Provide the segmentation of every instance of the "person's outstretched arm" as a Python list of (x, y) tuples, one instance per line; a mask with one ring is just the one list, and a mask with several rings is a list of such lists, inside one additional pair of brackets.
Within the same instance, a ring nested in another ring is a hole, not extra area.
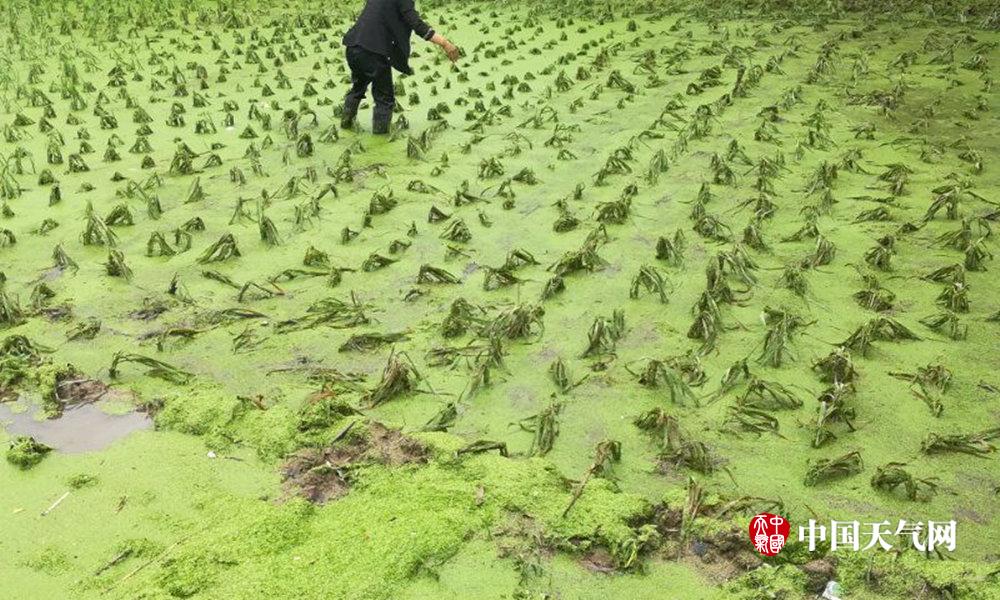
[(442, 35), (435, 32), (429, 41), (441, 47), (447, 56), (452, 62), (456, 62), (460, 56), (460, 51), (458, 47), (453, 44)]
[(458, 48), (442, 35), (434, 31), (421, 17), (415, 8), (414, 0), (400, 0), (400, 11), (404, 20), (418, 36), (441, 47), (450, 60), (454, 62), (459, 58), (460, 52)]

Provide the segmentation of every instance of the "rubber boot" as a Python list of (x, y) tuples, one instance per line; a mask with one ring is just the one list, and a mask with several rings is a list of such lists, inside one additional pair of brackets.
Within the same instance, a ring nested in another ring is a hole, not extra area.
[(392, 116), (392, 107), (376, 106), (373, 112), (373, 122), (372, 133), (378, 135), (385, 135), (389, 133)]
[(360, 100), (349, 97), (345, 99), (341, 117), (341, 129), (350, 129), (354, 126), (360, 104)]

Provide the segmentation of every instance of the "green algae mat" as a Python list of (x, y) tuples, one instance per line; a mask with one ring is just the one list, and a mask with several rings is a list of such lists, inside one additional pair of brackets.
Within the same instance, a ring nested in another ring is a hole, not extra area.
[[(765, 13), (697, 3), (423, 2), (424, 18), (464, 49), (454, 67), (432, 46), (415, 41), (414, 76), (396, 78), (397, 108), (390, 137), (371, 136), (368, 104), (353, 131), (339, 129), (339, 104), (349, 82), (340, 39), (359, 7), (326, 2), (88, 2), (4, 4), (0, 54), (0, 373), (0, 594), (1, 598), (538, 598), (1000, 598), (1000, 280), (995, 275), (1000, 199), (997, 11), (938, 3), (907, 12), (841, 12), (836, 2)], [(759, 512), (787, 518), (792, 532), (776, 556), (758, 553), (749, 528)]]

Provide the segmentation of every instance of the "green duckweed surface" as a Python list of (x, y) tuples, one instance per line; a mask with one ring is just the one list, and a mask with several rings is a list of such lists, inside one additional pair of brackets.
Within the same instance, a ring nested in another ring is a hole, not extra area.
[[(0, 402), (53, 419), (94, 400), (110, 414), (141, 410), (156, 424), (90, 452), (50, 451), (27, 469), (14, 453), (0, 464), (0, 598), (806, 598), (836, 578), (849, 598), (999, 598), (1000, 282), (995, 275), (1000, 101), (994, 88), (1000, 36), (977, 11), (960, 24), (948, 12), (868, 15), (821, 11), (765, 17), (634, 3), (422, 3), (423, 16), (465, 50), (458, 66), (416, 41), (413, 77), (397, 77), (398, 109), (391, 138), (372, 137), (367, 104), (354, 131), (340, 130), (338, 110), (348, 77), (339, 41), (357, 7), (315, 3), (81, 2), (5, 5), (0, 62)], [(796, 527), (808, 520), (958, 521), (958, 548), (939, 557), (916, 552), (807, 552)], [(793, 540), (777, 558), (761, 560), (745, 535), (749, 517), (766, 509), (791, 519)], [(872, 483), (892, 462), (913, 480), (914, 499)], [(4, 449), (19, 436), (13, 427), (0, 435)]]

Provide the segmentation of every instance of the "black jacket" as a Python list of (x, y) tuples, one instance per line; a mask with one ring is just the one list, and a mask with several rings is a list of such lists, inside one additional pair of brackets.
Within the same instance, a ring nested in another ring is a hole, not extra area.
[(416, 11), (413, 0), (368, 0), (356, 23), (344, 36), (343, 43), (347, 46), (359, 46), (373, 52), (388, 57), (392, 66), (403, 73), (409, 74), (413, 72), (408, 63), (410, 51), (410, 34), (414, 33), (426, 40), (432, 39), (434, 32)]

